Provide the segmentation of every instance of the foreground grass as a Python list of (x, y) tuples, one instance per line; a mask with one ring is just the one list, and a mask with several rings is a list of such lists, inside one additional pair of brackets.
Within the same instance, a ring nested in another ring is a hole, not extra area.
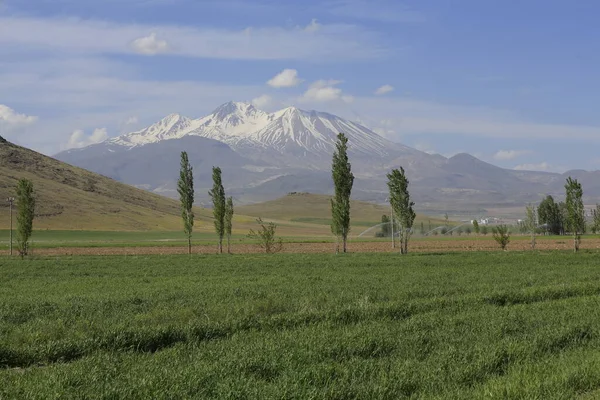
[(0, 398), (317, 398), (340, 399), (363, 398), (524, 398), (559, 399), (590, 395), (600, 389), (600, 270), (597, 266), (598, 254), (542, 253), (474, 253), (439, 255), (330, 255), (224, 256), (89, 257), (0, 261)]

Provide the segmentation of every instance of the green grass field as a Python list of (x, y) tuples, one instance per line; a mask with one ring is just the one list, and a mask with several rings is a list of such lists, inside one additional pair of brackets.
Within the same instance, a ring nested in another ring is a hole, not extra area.
[(541, 399), (594, 398), (600, 388), (600, 271), (597, 253), (524, 253), (514, 252), (398, 256), (379, 254), (333, 255), (96, 257), (12, 259), (0, 258), (0, 399), (129, 398), (175, 399), (179, 398), (318, 399), (476, 398)]

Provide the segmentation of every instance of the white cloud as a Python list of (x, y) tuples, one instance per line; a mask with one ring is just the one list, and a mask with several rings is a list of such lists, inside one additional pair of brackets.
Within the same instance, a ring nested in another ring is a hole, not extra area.
[(351, 96), (342, 95), (342, 89), (335, 87), (343, 81), (336, 80), (320, 80), (311, 84), (308, 90), (304, 94), (300, 100), (303, 101), (329, 102), (330, 101), (341, 100), (347, 103), (351, 102), (355, 99)]
[(386, 84), (378, 88), (375, 92), (376, 95), (383, 95), (392, 92), (394, 89), (394, 87), (390, 85)]
[(136, 116), (132, 116), (128, 118), (127, 118), (124, 123), (126, 125), (134, 125), (138, 123), (139, 121), (138, 117)]
[(275, 88), (294, 87), (300, 84), (302, 81), (298, 76), (298, 71), (294, 69), (284, 69), (284, 70), (271, 79), (267, 83), (268, 85)]
[(30, 124), (36, 122), (39, 118), (35, 116), (28, 116), (24, 114), (20, 114), (11, 108), (5, 105), (0, 104), (0, 123), (13, 127), (21, 126)]
[(321, 24), (318, 23), (316, 19), (312, 19), (311, 23), (304, 28), (305, 31), (311, 33), (313, 33), (319, 31), (321, 27)]
[(252, 103), (256, 108), (261, 109), (270, 105), (272, 101), (272, 98), (268, 95), (265, 94), (253, 99)]
[(148, 36), (142, 37), (134, 40), (131, 44), (132, 49), (138, 54), (149, 55), (155, 55), (159, 54), (166, 53), (170, 50), (170, 47), (166, 40), (160, 39), (157, 37), (156, 33), (152, 33)]
[(512, 160), (519, 157), (533, 153), (529, 150), (499, 150), (498, 152), (494, 154), (493, 158), (497, 160)]
[(75, 130), (70, 136), (66, 146), (66, 149), (87, 147), (86, 146), (99, 143), (107, 139), (108, 138), (107, 129), (105, 128), (99, 128), (94, 130), (92, 134), (88, 135), (87, 136), (83, 130)]
[[(274, 60), (279, 59), (315, 60), (338, 59), (361, 59), (379, 57), (385, 53), (379, 44), (379, 35), (354, 25), (339, 24), (327, 25), (319, 25), (319, 30), (307, 35), (304, 27), (254, 27), (239, 30), (190, 26), (128, 24), (70, 18), (44, 18), (4, 17), (0, 16), (0, 48), (38, 51), (42, 49), (46, 51), (58, 50), (78, 54), (130, 54), (132, 47), (142, 54), (157, 54), (168, 49), (170, 54), (189, 57), (228, 59)], [(160, 36), (169, 38), (169, 42), (159, 39), (155, 33), (148, 36), (148, 32), (159, 32)]]

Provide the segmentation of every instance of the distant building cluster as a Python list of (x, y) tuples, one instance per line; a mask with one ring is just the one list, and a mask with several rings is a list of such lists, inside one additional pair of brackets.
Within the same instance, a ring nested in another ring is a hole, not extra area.
[(498, 218), (494, 217), (485, 217), (487, 218), (482, 218), (478, 220), (472, 220), (471, 223), (477, 222), (479, 225), (483, 225), (498, 224), (502, 222), (502, 220)]

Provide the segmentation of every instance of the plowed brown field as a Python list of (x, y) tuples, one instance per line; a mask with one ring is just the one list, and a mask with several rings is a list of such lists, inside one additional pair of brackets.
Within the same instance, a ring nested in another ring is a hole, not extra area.
[[(177, 247), (155, 246), (153, 247), (96, 247), (92, 248), (78, 247), (60, 247), (34, 250), (36, 255), (49, 255), (53, 256), (66, 255), (147, 255), (170, 254), (187, 254), (187, 247)], [(413, 240), (409, 246), (409, 252), (491, 251), (499, 251), (499, 247), (490, 237), (473, 239), (441, 240)], [(284, 253), (330, 253), (335, 251), (335, 243), (286, 243), (283, 249)], [(390, 242), (349, 242), (348, 251), (353, 253), (364, 252), (389, 252), (398, 251), (398, 248), (392, 249)], [(572, 250), (572, 240), (568, 237), (562, 238), (538, 238), (536, 249), (541, 250)], [(256, 245), (250, 244), (233, 244), (232, 253), (241, 254), (258, 253), (262, 250)], [(519, 238), (508, 245), (507, 251), (521, 251), (530, 249), (529, 241)], [(216, 246), (212, 245), (193, 246), (193, 254), (216, 254)], [(582, 240), (581, 249), (600, 249), (600, 238), (591, 238)]]

